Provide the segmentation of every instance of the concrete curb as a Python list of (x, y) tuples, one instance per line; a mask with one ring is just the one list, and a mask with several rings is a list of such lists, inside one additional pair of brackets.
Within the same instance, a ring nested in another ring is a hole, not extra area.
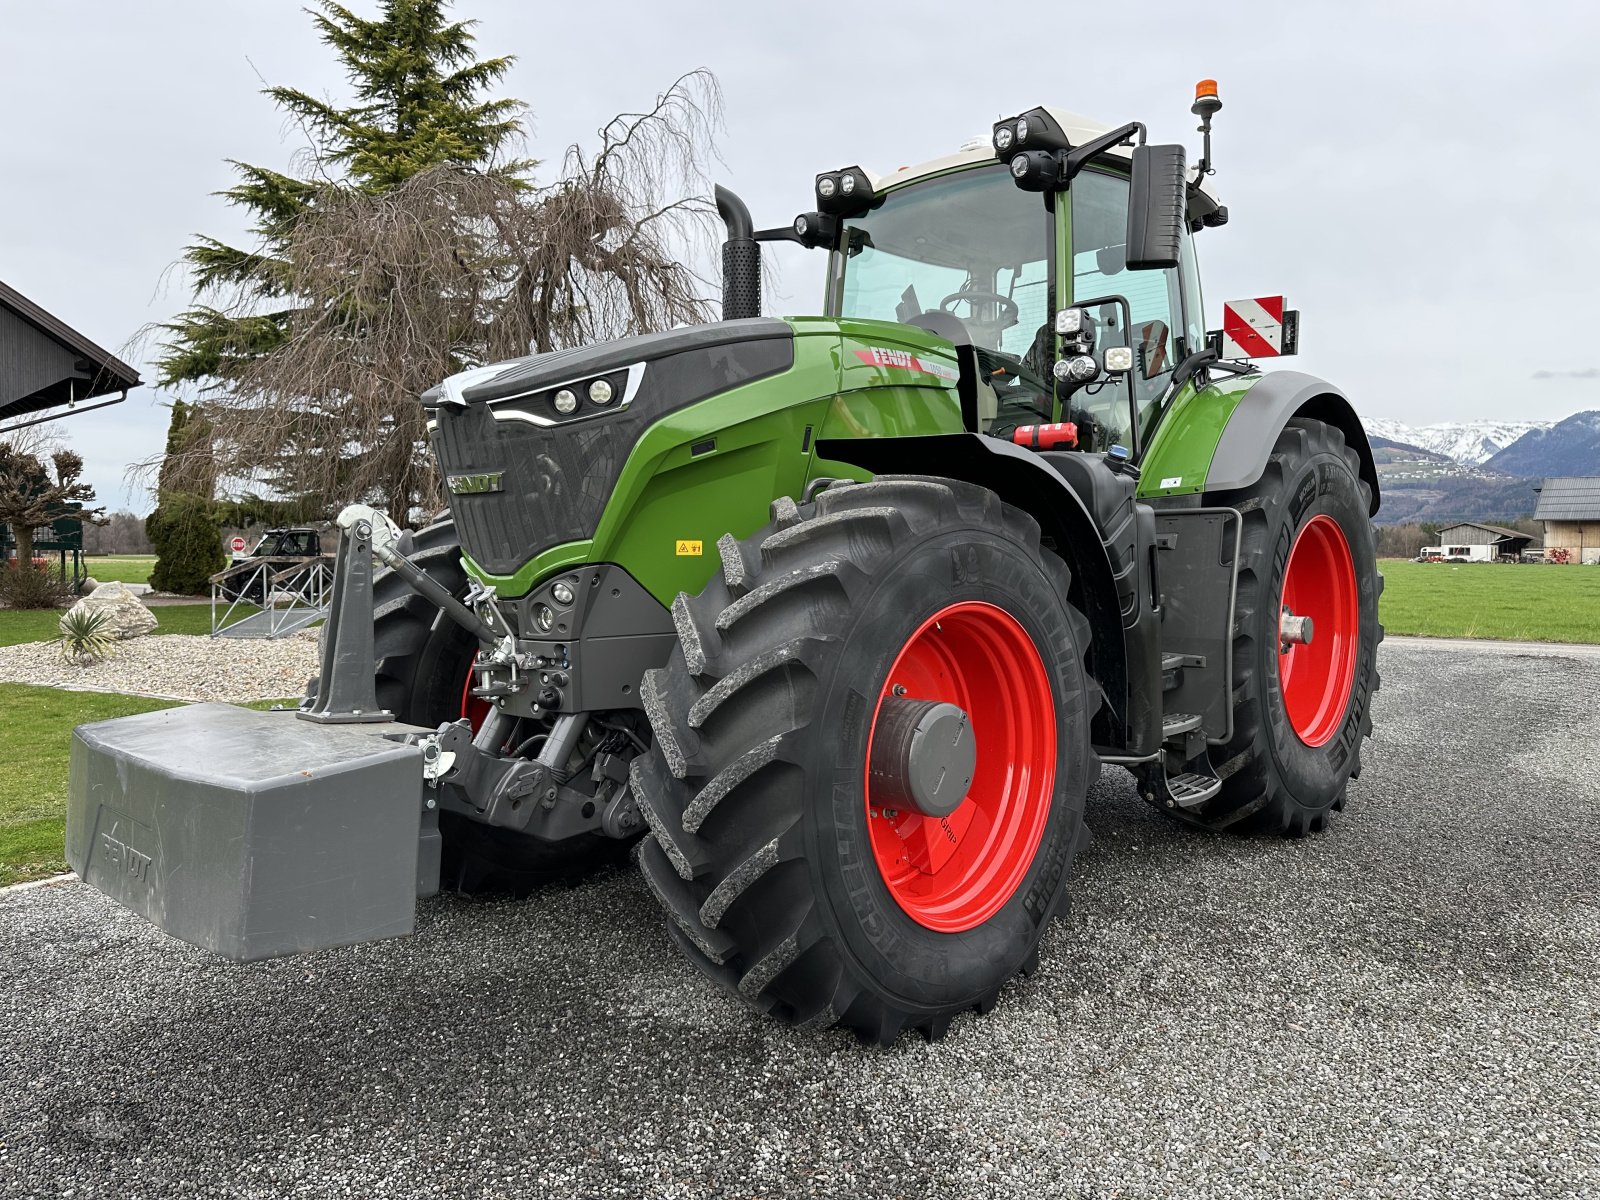
[(1600, 645), (1585, 643), (1540, 642), (1434, 637), (1386, 634), (1383, 645), (1397, 644), (1409, 647), (1423, 647), (1431, 649), (1523, 655), (1530, 654), (1555, 657), (1600, 657)]
[(31, 881), (0, 887), (0, 896), (32, 890), (76, 880), (78, 878), (75, 873), (71, 871), (39, 880)]

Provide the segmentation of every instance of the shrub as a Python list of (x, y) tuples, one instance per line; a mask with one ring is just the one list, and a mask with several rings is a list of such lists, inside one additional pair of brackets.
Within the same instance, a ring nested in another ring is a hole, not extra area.
[(146, 529), (159, 557), (150, 577), (151, 586), (158, 591), (183, 595), (205, 595), (209, 589), (209, 576), (223, 569), (227, 561), (222, 545), (216, 504), (203, 496), (183, 493), (163, 493), (158, 507), (147, 520)]
[(89, 665), (104, 658), (112, 651), (116, 637), (109, 614), (105, 611), (79, 608), (64, 614), (60, 621), (62, 658), (79, 666)]
[(70, 599), (70, 590), (57, 574), (46, 567), (0, 564), (0, 605), (15, 609), (46, 609), (58, 607)]

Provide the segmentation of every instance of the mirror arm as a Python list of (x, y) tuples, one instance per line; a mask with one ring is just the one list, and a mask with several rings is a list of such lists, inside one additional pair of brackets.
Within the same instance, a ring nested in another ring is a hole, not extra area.
[(771, 242), (785, 240), (805, 245), (805, 240), (790, 227), (778, 227), (756, 231), (753, 235), (753, 240), (760, 242)]
[(1174, 370), (1169, 387), (1173, 395), (1192, 377), (1204, 373), (1207, 368), (1218, 362), (1220, 356), (1214, 348), (1209, 347), (1187, 355)]
[(1079, 172), (1093, 159), (1137, 135), (1139, 145), (1144, 145), (1146, 138), (1146, 126), (1141, 122), (1130, 122), (1125, 125), (1101, 135), (1069, 151), (1062, 163), (1059, 186), (1066, 187)]

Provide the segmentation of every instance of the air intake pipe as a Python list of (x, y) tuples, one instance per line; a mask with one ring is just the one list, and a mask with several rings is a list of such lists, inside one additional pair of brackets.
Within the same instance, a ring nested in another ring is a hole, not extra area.
[(723, 320), (732, 320), (759, 317), (761, 307), (761, 269), (760, 252), (747, 206), (736, 194), (720, 185), (714, 185), (714, 195), (718, 211), (729, 235), (722, 248), (723, 264)]

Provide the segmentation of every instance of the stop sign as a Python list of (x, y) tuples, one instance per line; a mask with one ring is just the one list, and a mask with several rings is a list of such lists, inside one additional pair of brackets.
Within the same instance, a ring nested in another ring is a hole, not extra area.
[(242, 553), (246, 548), (246, 540), (241, 536), (235, 536), (231, 539), (230, 546), (233, 553)]

